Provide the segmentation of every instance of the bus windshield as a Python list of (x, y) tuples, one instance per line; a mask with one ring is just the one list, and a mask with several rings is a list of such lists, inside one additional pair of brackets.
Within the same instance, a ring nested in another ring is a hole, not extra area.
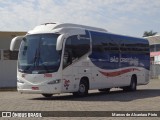
[(34, 74), (39, 74), (55, 72), (57, 71), (60, 65), (60, 61), (61, 51), (57, 51), (56, 48), (57, 39), (59, 35), (57, 34), (50, 33), (48, 34), (42, 34), (26, 35), (22, 40), (19, 52), (18, 61), (18, 68), (19, 72)]

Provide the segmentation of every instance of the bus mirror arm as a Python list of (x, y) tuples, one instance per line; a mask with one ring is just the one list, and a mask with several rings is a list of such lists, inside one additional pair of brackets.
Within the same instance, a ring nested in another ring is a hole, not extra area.
[(56, 49), (57, 51), (62, 50), (63, 42), (63, 41), (66, 37), (66, 35), (65, 34), (61, 34), (57, 39)]
[(11, 41), (10, 47), (10, 51), (18, 51), (20, 46), (21, 41), (23, 40), (24, 36), (16, 36), (18, 37), (14, 37)]

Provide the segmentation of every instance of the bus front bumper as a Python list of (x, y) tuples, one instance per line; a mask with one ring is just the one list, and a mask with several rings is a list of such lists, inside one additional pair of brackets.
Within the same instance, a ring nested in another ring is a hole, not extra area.
[(17, 88), (18, 92), (23, 93), (38, 94), (46, 94), (44, 93), (49, 94), (57, 94), (61, 93), (61, 85), (60, 84), (48, 85), (28, 85), (20, 83), (17, 83)]

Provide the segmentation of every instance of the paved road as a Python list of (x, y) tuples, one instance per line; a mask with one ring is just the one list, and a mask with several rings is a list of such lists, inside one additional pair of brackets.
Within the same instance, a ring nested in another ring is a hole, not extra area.
[[(149, 84), (143, 86), (139, 86), (137, 91), (135, 92), (123, 92), (122, 90), (118, 89), (113, 89), (109, 94), (103, 93), (101, 93), (96, 90), (91, 90), (89, 96), (82, 98), (77, 98), (72, 96), (72, 94), (67, 94), (55, 95), (51, 98), (45, 98), (42, 96), (38, 94), (21, 94), (15, 91), (0, 92), (0, 111), (160, 111), (160, 80), (151, 80)], [(153, 120), (157, 119), (157, 120), (160, 119), (160, 117), (158, 118), (157, 117), (153, 118), (146, 117), (142, 119), (148, 120), (153, 119)], [(103, 117), (97, 118), (93, 117), (95, 118), (85, 118), (87, 119), (107, 119)], [(63, 120), (68, 120), (72, 119), (74, 120), (75, 118), (70, 118), (64, 117)], [(117, 117), (113, 119), (128, 119), (130, 118), (121, 118)], [(43, 118), (41, 119), (47, 120), (51, 119), (49, 117), (47, 118)], [(107, 118), (108, 119), (112, 120), (113, 118), (114, 117)], [(129, 119), (136, 119), (138, 118), (132, 117), (132, 118)], [(85, 119), (83, 118), (77, 118), (76, 119)], [(62, 118), (53, 118), (56, 119), (60, 119)], [(13, 118), (11, 119), (16, 119), (17, 120), (17, 118)], [(6, 119), (8, 118), (4, 118), (2, 119)], [(37, 119), (36, 117), (35, 120)]]

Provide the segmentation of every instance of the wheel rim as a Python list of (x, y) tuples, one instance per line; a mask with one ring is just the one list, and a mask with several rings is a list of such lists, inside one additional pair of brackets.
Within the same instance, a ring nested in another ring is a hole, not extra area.
[(79, 89), (79, 90), (80, 93), (84, 93), (85, 91), (85, 85), (84, 84), (80, 84)]

